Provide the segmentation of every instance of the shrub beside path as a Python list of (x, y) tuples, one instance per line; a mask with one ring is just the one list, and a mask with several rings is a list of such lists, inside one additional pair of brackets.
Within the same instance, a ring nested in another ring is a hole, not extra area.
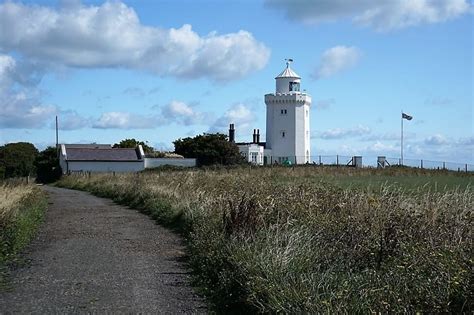
[(75, 313), (79, 312), (136, 313), (205, 313), (207, 310), (204, 303), (193, 291), (189, 283), (189, 275), (182, 262), (184, 247), (179, 237), (170, 231), (156, 224), (146, 216), (138, 212), (115, 204), (109, 200), (95, 197), (85, 192), (44, 186), (49, 195), (49, 206), (45, 216), (45, 221), (35, 239), (28, 247), (25, 254), (27, 265), (12, 272), (10, 279), (10, 290), (0, 292), (0, 313)]

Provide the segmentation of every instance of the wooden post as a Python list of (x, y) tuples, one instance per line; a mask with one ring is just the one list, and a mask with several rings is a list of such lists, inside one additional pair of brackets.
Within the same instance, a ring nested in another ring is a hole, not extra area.
[(423, 169), (423, 160), (421, 160), (421, 169)]
[(465, 167), (465, 171), (467, 174), (468, 170), (468, 166), (466, 162)]
[(339, 157), (340, 156), (336, 155), (336, 166), (339, 166)]
[(443, 170), (445, 170), (446, 169), (445, 164), (445, 162), (443, 162)]
[(322, 165), (322, 162), (321, 155), (319, 155), (319, 165)]

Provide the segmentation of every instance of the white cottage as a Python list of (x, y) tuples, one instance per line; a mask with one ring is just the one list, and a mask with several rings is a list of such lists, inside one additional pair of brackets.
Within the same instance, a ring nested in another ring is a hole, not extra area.
[[(255, 129), (252, 143), (237, 143), (240, 151), (247, 159), (247, 161), (258, 165), (276, 163), (287, 163), (300, 164), (309, 163), (311, 154), (310, 149), (310, 116), (311, 96), (305, 92), (300, 91), (301, 77), (292, 70), (290, 66), (292, 59), (287, 59), (286, 68), (275, 78), (276, 82), (276, 88), (275, 93), (265, 94), (266, 114), (266, 142), (260, 142), (260, 134), (259, 129)], [(232, 123), (229, 130), (229, 137), (230, 141), (234, 141), (235, 133), (234, 125)]]
[(114, 148), (109, 144), (61, 144), (60, 149), (60, 163), (63, 173), (80, 172), (136, 172), (144, 170), (145, 166), (145, 155), (141, 144), (136, 148)]

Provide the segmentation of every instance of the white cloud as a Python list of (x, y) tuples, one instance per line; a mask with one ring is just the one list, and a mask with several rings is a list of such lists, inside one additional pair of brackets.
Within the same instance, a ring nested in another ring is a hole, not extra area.
[(131, 113), (127, 112), (104, 112), (99, 118), (92, 126), (93, 128), (104, 129), (151, 129), (159, 126), (160, 122), (159, 118), (155, 116), (145, 116)]
[(60, 129), (63, 130), (75, 130), (90, 127), (92, 122), (90, 118), (86, 118), (80, 115), (76, 112), (74, 111), (69, 110), (65, 111), (61, 111), (58, 116), (58, 124)]
[(368, 126), (359, 125), (358, 126), (351, 128), (337, 128), (329, 129), (325, 131), (321, 132), (316, 132), (314, 137), (317, 138), (328, 140), (335, 139), (339, 139), (352, 137), (356, 137), (364, 135), (370, 134), (371, 130)]
[(208, 122), (206, 121), (209, 117), (209, 114), (200, 112), (195, 110), (189, 105), (183, 102), (178, 101), (174, 100), (162, 109), (162, 116), (170, 122), (174, 122), (188, 126), (191, 125), (202, 124)]
[(86, 6), (78, 4), (57, 9), (50, 7), (7, 2), (0, 5), (0, 50), (19, 53), (29, 59), (39, 60), (71, 67), (119, 67), (149, 71), (159, 75), (190, 79), (207, 78), (216, 81), (228, 81), (241, 78), (264, 67), (269, 59), (270, 51), (263, 43), (257, 41), (251, 33), (242, 30), (235, 33), (219, 35), (215, 31), (203, 37), (193, 31), (191, 25), (168, 29), (142, 25), (134, 9), (119, 1), (113, 1), (97, 6)]
[(334, 75), (338, 73), (351, 68), (355, 66), (361, 57), (361, 53), (359, 49), (355, 47), (340, 46), (336, 46), (327, 50), (322, 54), (320, 64), (316, 70), (314, 76), (317, 79), (326, 78)]
[(459, 145), (464, 146), (474, 146), (474, 136), (469, 136), (471, 137), (466, 137), (460, 138), (457, 142)]
[(57, 106), (41, 104), (38, 100), (38, 92), (34, 89), (29, 91), (23, 87), (33, 81), (36, 72), (27, 66), (23, 66), (23, 63), (19, 63), (10, 56), (0, 54), (0, 127), (5, 128), (34, 128), (43, 127), (47, 122), (51, 120), (58, 111)]
[[(360, 139), (363, 141), (378, 141), (382, 140), (387, 141), (391, 141), (395, 140), (396, 141), (400, 140), (400, 134), (395, 132), (387, 132), (385, 133), (381, 133), (369, 135), (362, 138)], [(405, 132), (405, 136), (408, 138), (412, 139), (416, 138), (416, 134), (412, 133)]]
[(436, 134), (426, 138), (424, 141), (425, 144), (430, 145), (444, 145), (449, 143), (448, 139), (442, 135), (438, 134)]
[(6, 93), (0, 95), (0, 103), (2, 104), (0, 107), (0, 126), (3, 128), (37, 128), (42, 127), (49, 121), (53, 120), (55, 115), (58, 111), (57, 107), (50, 105), (43, 105), (38, 103), (35, 98), (30, 98), (23, 93), (4, 94)]
[(291, 0), (267, 0), (266, 3), (268, 7), (282, 10), (289, 19), (302, 22), (306, 24), (318, 24), (324, 22), (331, 22), (339, 20), (351, 20), (357, 24), (373, 28), (378, 31), (385, 31), (404, 28), (424, 24), (429, 24), (442, 22), (453, 19), (472, 11), (472, 4), (467, 0), (389, 0), (385, 1), (377, 0), (361, 0), (357, 1), (337, 0), (312, 0), (314, 1), (304, 0), (297, 1)]
[(243, 104), (236, 104), (238, 105), (233, 105), (220, 117), (213, 124), (210, 129), (212, 131), (216, 131), (227, 132), (230, 123), (234, 123), (237, 130), (243, 130), (250, 129), (252, 124), (256, 121), (256, 116), (254, 112), (250, 108)]

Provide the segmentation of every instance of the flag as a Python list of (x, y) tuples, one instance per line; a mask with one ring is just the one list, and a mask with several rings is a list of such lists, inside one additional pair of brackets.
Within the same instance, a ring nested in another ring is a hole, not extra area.
[(413, 117), (407, 114), (403, 113), (402, 114), (402, 119), (412, 120)]

